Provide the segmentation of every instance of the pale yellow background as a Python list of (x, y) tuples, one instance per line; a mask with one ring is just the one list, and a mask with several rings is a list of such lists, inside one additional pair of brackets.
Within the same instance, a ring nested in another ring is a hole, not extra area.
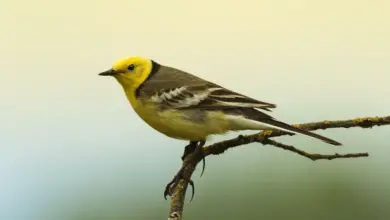
[[(112, 62), (121, 57), (137, 55), (149, 57), (163, 64), (177, 67), (247, 95), (279, 105), (272, 115), (290, 123), (344, 119), (365, 116), (382, 116), (390, 114), (389, 88), (390, 58), (390, 2), (385, 0), (343, 0), (339, 1), (299, 0), (186, 1), (182, 0), (62, 1), (38, 0), (34, 1), (2, 0), (0, 4), (0, 122), (0, 220), (166, 219), (169, 202), (162, 197), (164, 187), (179, 167), (184, 142), (170, 139), (154, 131), (141, 121), (130, 108), (119, 85), (112, 78), (96, 76), (99, 72), (111, 67)], [(197, 194), (192, 204), (186, 204), (186, 219), (387, 219), (389, 215), (390, 191), (389, 152), (390, 126), (370, 129), (341, 129), (317, 132), (342, 142), (345, 146), (337, 148), (304, 136), (286, 137), (278, 139), (311, 152), (325, 153), (370, 152), (370, 158), (314, 162), (282, 150), (255, 144), (231, 150), (222, 156), (208, 158), (206, 173), (199, 179), (199, 169), (194, 176)], [(215, 137), (214, 142), (227, 137)]]

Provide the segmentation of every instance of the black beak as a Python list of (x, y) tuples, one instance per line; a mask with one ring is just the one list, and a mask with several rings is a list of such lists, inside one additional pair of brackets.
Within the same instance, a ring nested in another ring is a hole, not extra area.
[(117, 74), (117, 73), (114, 69), (110, 69), (108, 70), (100, 73), (97, 75), (104, 76), (112, 76)]

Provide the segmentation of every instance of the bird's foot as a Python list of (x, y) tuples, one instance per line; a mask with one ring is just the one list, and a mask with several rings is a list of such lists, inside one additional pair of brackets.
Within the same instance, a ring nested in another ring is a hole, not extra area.
[(165, 200), (168, 195), (171, 196), (171, 189), (173, 189), (177, 187), (180, 182), (181, 179), (184, 179), (184, 181), (188, 181), (188, 182), (192, 188), (192, 196), (190, 202), (191, 202), (194, 196), (195, 190), (194, 182), (190, 179), (187, 179), (183, 178), (183, 175), (185, 167), (184, 164), (182, 167), (174, 177), (166, 186), (164, 192), (164, 196)]
[(170, 182), (166, 185), (164, 193), (165, 200), (167, 195), (171, 196), (171, 189), (173, 189), (178, 186), (179, 183), (181, 179), (183, 179), (189, 183), (192, 188), (192, 196), (190, 201), (192, 201), (193, 197), (194, 197), (195, 189), (194, 182), (189, 178), (185, 178), (183, 175), (185, 169), (187, 165), (186, 160), (185, 162), (186, 157), (190, 155), (191, 154), (195, 154), (202, 158), (203, 163), (203, 167), (201, 175), (201, 177), (203, 173), (205, 168), (205, 159), (203, 151), (203, 147), (205, 143), (205, 141), (198, 141), (200, 142), (191, 141), (185, 148), (184, 155), (180, 158), (183, 160), (183, 164), (181, 168)]

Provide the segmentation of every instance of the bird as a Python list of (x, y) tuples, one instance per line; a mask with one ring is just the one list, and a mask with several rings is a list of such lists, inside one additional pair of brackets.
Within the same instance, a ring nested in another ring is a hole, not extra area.
[[(342, 144), (334, 140), (320, 135), (288, 124), (276, 119), (265, 112), (272, 112), (272, 109), (276, 108), (276, 104), (260, 101), (229, 89), (185, 71), (142, 56), (130, 56), (119, 59), (112, 64), (111, 68), (99, 73), (100, 76), (112, 76), (121, 85), (129, 103), (139, 117), (152, 128), (170, 138), (188, 141), (181, 159), (196, 151), (202, 153), (203, 145), (214, 135), (223, 135), (231, 131), (252, 130), (281, 130), (290, 134), (303, 134), (320, 140), (326, 143), (337, 146)], [(164, 197), (170, 195), (169, 190), (177, 185), (183, 174), (183, 169), (181, 169), (167, 185), (164, 192)], [(193, 185), (193, 181), (188, 180)]]

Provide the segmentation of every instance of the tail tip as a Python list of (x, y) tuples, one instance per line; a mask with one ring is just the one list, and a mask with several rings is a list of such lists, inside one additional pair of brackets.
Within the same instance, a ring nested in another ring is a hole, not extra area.
[(328, 141), (327, 142), (327, 143), (337, 146), (342, 146), (342, 143), (332, 140)]

